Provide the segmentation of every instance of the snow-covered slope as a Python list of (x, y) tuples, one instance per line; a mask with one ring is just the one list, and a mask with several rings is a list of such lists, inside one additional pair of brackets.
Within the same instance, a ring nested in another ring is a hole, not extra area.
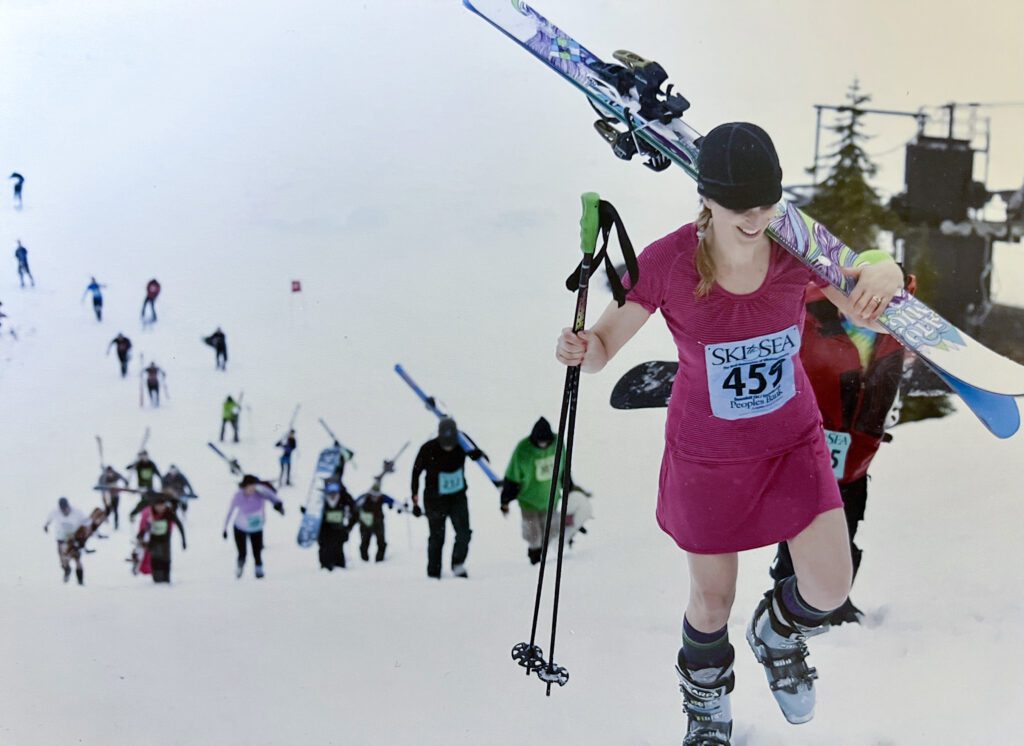
[[(660, 324), (650, 324), (604, 374), (582, 381), (574, 475), (595, 493), (593, 529), (567, 554), (557, 657), (572, 679), (550, 698), (509, 659), (511, 645), (528, 638), (535, 580), (514, 515), (502, 519), (494, 487), (469, 467), (473, 530), (468, 581), (425, 579), (425, 521), (390, 514), (388, 561), (366, 566), (349, 543), (350, 570), (328, 574), (294, 541), (315, 455), (329, 441), (315, 420), (323, 416), (358, 456), (345, 481), (353, 492), (367, 488), (382, 459), (414, 441), (385, 488), (405, 499), (412, 453), (437, 424), (391, 370), (397, 361), (446, 405), (500, 467), (540, 414), (556, 420), (563, 373), (550, 354), (558, 328), (571, 322), (573, 299), (560, 285), (577, 260), (578, 194), (595, 188), (617, 204), (639, 245), (691, 218), (694, 192), (687, 181), (617, 164), (586, 131), (586, 112), (455, 3), (247, 3), (104, 3), (102, 8), (58, 1), (1, 7), (0, 170), (25, 173), (25, 210), (16, 213), (0, 192), (0, 251), (24, 241), (38, 286), (21, 292), (10, 255), (0, 267), (0, 297), (20, 340), (0, 339), (0, 662), (0, 744), (658, 744), (678, 742), (682, 720), (672, 667), (687, 590), (685, 560), (653, 522), (662, 414), (612, 412), (605, 403), (616, 376), (640, 360), (665, 357), (671, 343)], [(877, 459), (863, 538), (866, 559), (853, 596), (877, 625), (837, 630), (813, 643), (813, 661), (821, 673), (818, 717), (799, 729), (785, 724), (742, 640), (743, 626), (766, 583), (770, 549), (744, 555), (732, 634), (739, 649), (735, 703), (738, 745), (1005, 743), (1024, 692), (1018, 476), (1023, 441), (991, 439), (967, 412), (901, 428)], [(83, 509), (97, 505), (95, 434), (118, 469), (131, 461), (146, 427), (158, 466), (180, 465), (201, 496), (188, 512), (186, 553), (175, 540), (172, 588), (128, 572), (130, 526), (93, 543), (83, 589), (62, 584), (53, 540), (40, 527), (61, 494)], [(234, 549), (219, 534), (235, 480), (204, 444), (216, 436), (223, 397), (245, 391), (241, 444), (227, 448), (253, 473), (276, 474), (275, 443), (299, 401), (296, 486), (283, 492), (288, 514), (268, 516), (265, 581), (232, 577)], [(157, 411), (138, 407), (138, 357), (125, 381), (104, 349), (119, 330), (167, 371), (171, 399)], [(587, 35), (636, 37), (647, 24), (627, 17), (629, 34), (587, 18), (582, 3), (552, 2), (549, 14)], [(757, 116), (736, 106), (735, 92), (693, 91), (705, 116)], [(163, 283), (158, 324), (145, 332), (137, 321), (145, 282), (154, 275)], [(201, 338), (220, 324), (228, 334), (229, 369), (220, 374)], [(102, 325), (80, 300), (91, 275), (108, 285)], [(841, 75), (822, 84), (830, 97), (848, 82)], [(537, 127), (537, 115), (579, 126)], [(608, 296), (595, 290), (590, 311), (596, 316)], [(730, 36), (711, 23), (706, 44)]]

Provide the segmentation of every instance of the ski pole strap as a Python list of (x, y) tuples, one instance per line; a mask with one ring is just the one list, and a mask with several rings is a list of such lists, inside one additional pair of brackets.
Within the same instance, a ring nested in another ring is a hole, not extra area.
[[(619, 307), (624, 306), (627, 292), (608, 255), (607, 249), (612, 226), (616, 231), (616, 237), (622, 253), (631, 287), (635, 285), (639, 278), (639, 271), (635, 251), (620, 217), (615, 208), (608, 201), (598, 200), (598, 226), (602, 239), (602, 247), (594, 259), (593, 265), (590, 270), (590, 276), (603, 261), (614, 299)], [(582, 260), (566, 281), (566, 288), (575, 293), (580, 287), (580, 271), (583, 265)], [(586, 209), (583, 217), (586, 219)], [(584, 224), (581, 219), (581, 229)]]

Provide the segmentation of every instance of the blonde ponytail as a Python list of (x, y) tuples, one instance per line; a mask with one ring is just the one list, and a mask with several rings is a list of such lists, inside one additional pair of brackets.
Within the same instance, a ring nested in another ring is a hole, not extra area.
[(715, 282), (715, 265), (706, 238), (707, 231), (710, 227), (712, 213), (706, 205), (702, 205), (702, 208), (696, 220), (698, 244), (695, 260), (696, 267), (700, 280), (694, 292), (696, 298), (701, 298), (710, 294)]

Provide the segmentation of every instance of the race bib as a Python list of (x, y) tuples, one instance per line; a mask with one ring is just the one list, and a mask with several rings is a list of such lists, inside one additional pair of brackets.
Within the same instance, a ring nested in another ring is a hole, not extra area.
[(246, 530), (249, 532), (254, 532), (262, 530), (264, 522), (264, 517), (260, 514), (251, 514), (246, 517)]
[(364, 525), (369, 528), (373, 526), (374, 522), (374, 513), (366, 511), (360, 511), (359, 516), (360, 522)]
[(324, 519), (326, 523), (333, 524), (341, 524), (343, 521), (343, 515), (342, 511), (327, 511), (324, 515)]
[(167, 520), (154, 520), (150, 523), (149, 532), (151, 536), (156, 537), (164, 536), (168, 533), (169, 525)]
[(535, 463), (535, 479), (539, 482), (549, 482), (553, 478), (555, 455), (553, 454), (547, 457), (539, 459)]
[(825, 430), (826, 442), (830, 452), (832, 468), (836, 479), (841, 481), (844, 476), (847, 456), (852, 440), (852, 436), (848, 433)]
[(718, 418), (733, 420), (757, 417), (777, 410), (795, 396), (794, 359), (800, 348), (800, 336), (798, 326), (794, 325), (781, 331), (741, 341), (705, 345), (705, 354), (708, 385), (712, 412)]
[(438, 491), (440, 495), (447, 495), (459, 493), (465, 490), (465, 483), (463, 471), (461, 469), (455, 472), (439, 472), (438, 477)]

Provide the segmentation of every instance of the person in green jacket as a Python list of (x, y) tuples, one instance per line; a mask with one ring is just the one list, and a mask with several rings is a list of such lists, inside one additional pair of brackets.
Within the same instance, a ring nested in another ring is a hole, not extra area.
[(239, 442), (238, 431), (238, 419), (241, 408), (240, 404), (234, 400), (232, 396), (228, 395), (222, 407), (222, 421), (220, 433), (220, 441), (223, 442), (226, 425), (230, 423), (233, 429), (234, 439), (235, 443)]
[[(528, 546), (528, 556), (531, 564), (539, 563), (543, 553), (543, 538), (555, 459), (555, 436), (548, 421), (541, 416), (535, 424), (529, 437), (520, 441), (514, 450), (504, 477), (501, 496), (501, 512), (508, 515), (510, 503), (518, 499), (522, 518), (522, 535)], [(557, 525), (553, 524), (550, 539), (557, 537)], [(560, 467), (559, 480), (564, 469), (564, 459)], [(556, 508), (560, 496), (556, 493)]]

